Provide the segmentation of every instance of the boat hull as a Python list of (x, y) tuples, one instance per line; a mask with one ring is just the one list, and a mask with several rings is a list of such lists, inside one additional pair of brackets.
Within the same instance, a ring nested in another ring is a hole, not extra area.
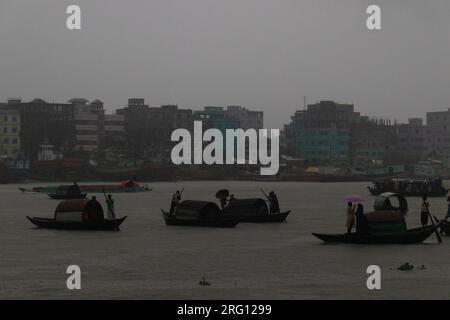
[(179, 219), (165, 211), (161, 209), (166, 225), (181, 226), (190, 226), (205, 227), (228, 228), (232, 228), (236, 226), (239, 222), (239, 220), (234, 218), (218, 219), (213, 220), (189, 219)]
[(435, 232), (438, 226), (426, 226), (428, 227), (412, 229), (405, 232), (364, 235), (352, 233), (353, 234), (325, 234), (313, 233), (314, 236), (327, 243), (338, 243), (361, 244), (417, 244), (423, 242)]
[(290, 211), (287, 211), (283, 212), (264, 215), (230, 215), (228, 216), (233, 217), (244, 223), (279, 223), (286, 222), (287, 216), (289, 215)]
[(119, 227), (126, 218), (126, 216), (118, 219), (105, 219), (100, 222), (86, 222), (64, 221), (58, 221), (54, 219), (31, 217), (26, 216), (28, 220), (35, 225), (40, 228), (52, 229), (61, 230), (80, 230), (103, 231), (109, 231), (118, 230)]

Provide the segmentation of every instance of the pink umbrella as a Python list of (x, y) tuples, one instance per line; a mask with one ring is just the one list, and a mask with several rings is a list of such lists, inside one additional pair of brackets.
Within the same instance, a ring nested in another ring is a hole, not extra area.
[(344, 199), (348, 202), (357, 203), (364, 202), (364, 197), (360, 195), (352, 195), (347, 197)]

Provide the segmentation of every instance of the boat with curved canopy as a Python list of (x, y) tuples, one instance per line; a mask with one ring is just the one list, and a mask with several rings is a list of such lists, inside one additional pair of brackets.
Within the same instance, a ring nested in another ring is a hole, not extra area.
[(119, 227), (127, 217), (125, 217), (114, 219), (105, 219), (103, 215), (103, 209), (100, 203), (97, 205), (91, 205), (91, 200), (83, 199), (81, 200), (66, 200), (59, 203), (55, 210), (54, 217), (53, 219), (48, 218), (32, 217), (27, 216), (28, 220), (35, 225), (40, 228), (67, 230), (119, 230)]
[(191, 226), (210, 227), (219, 227), (226, 228), (235, 227), (239, 222), (239, 220), (233, 217), (222, 217), (220, 209), (215, 203), (211, 202), (189, 200), (185, 200), (179, 204), (176, 208), (175, 214), (173, 214), (161, 209), (162, 214), (165, 221), (166, 225)]
[(405, 197), (399, 194), (390, 192), (386, 192), (379, 195), (375, 200), (374, 205), (374, 209), (377, 211), (398, 211), (405, 215), (408, 211), (408, 203)]
[(369, 233), (365, 234), (358, 233), (336, 234), (332, 234), (312, 233), (312, 235), (327, 243), (340, 243), (363, 244), (416, 244), (424, 241), (437, 231), (440, 225), (434, 225), (418, 228), (408, 230), (404, 216), (408, 210), (408, 204), (406, 199), (401, 194), (390, 193), (384, 193), (375, 199), (374, 208), (375, 211), (365, 214), (369, 225)]

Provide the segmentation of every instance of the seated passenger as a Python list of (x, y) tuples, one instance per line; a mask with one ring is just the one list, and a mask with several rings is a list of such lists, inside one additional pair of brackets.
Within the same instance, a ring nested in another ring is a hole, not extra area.
[(86, 211), (88, 221), (98, 222), (103, 220), (104, 218), (104, 214), (103, 209), (100, 203), (97, 201), (95, 196), (93, 196), (91, 200), (88, 201), (85, 208), (85, 213)]

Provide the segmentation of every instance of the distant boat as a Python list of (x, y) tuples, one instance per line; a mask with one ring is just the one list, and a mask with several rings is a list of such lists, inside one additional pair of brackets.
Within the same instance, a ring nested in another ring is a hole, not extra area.
[[(103, 191), (107, 193), (124, 193), (131, 192), (129, 193), (147, 192), (153, 190), (147, 186), (142, 186), (136, 183), (132, 185), (126, 185), (126, 183), (121, 183), (119, 184), (115, 184), (79, 185), (80, 190), (84, 193), (102, 193)], [(20, 187), (19, 190), (23, 192), (30, 192), (45, 193), (50, 194), (57, 193), (58, 188), (68, 187), (71, 185), (62, 185), (58, 186), (54, 186), (34, 187), (30, 189)]]
[(442, 197), (448, 194), (449, 189), (445, 188), (441, 185), (431, 187), (429, 182), (426, 180), (395, 179), (390, 179), (388, 180), (376, 180), (372, 182), (372, 186), (367, 186), (367, 188), (372, 195), (377, 196), (385, 192), (394, 192), (406, 197), (421, 197), (425, 194), (429, 197)]

